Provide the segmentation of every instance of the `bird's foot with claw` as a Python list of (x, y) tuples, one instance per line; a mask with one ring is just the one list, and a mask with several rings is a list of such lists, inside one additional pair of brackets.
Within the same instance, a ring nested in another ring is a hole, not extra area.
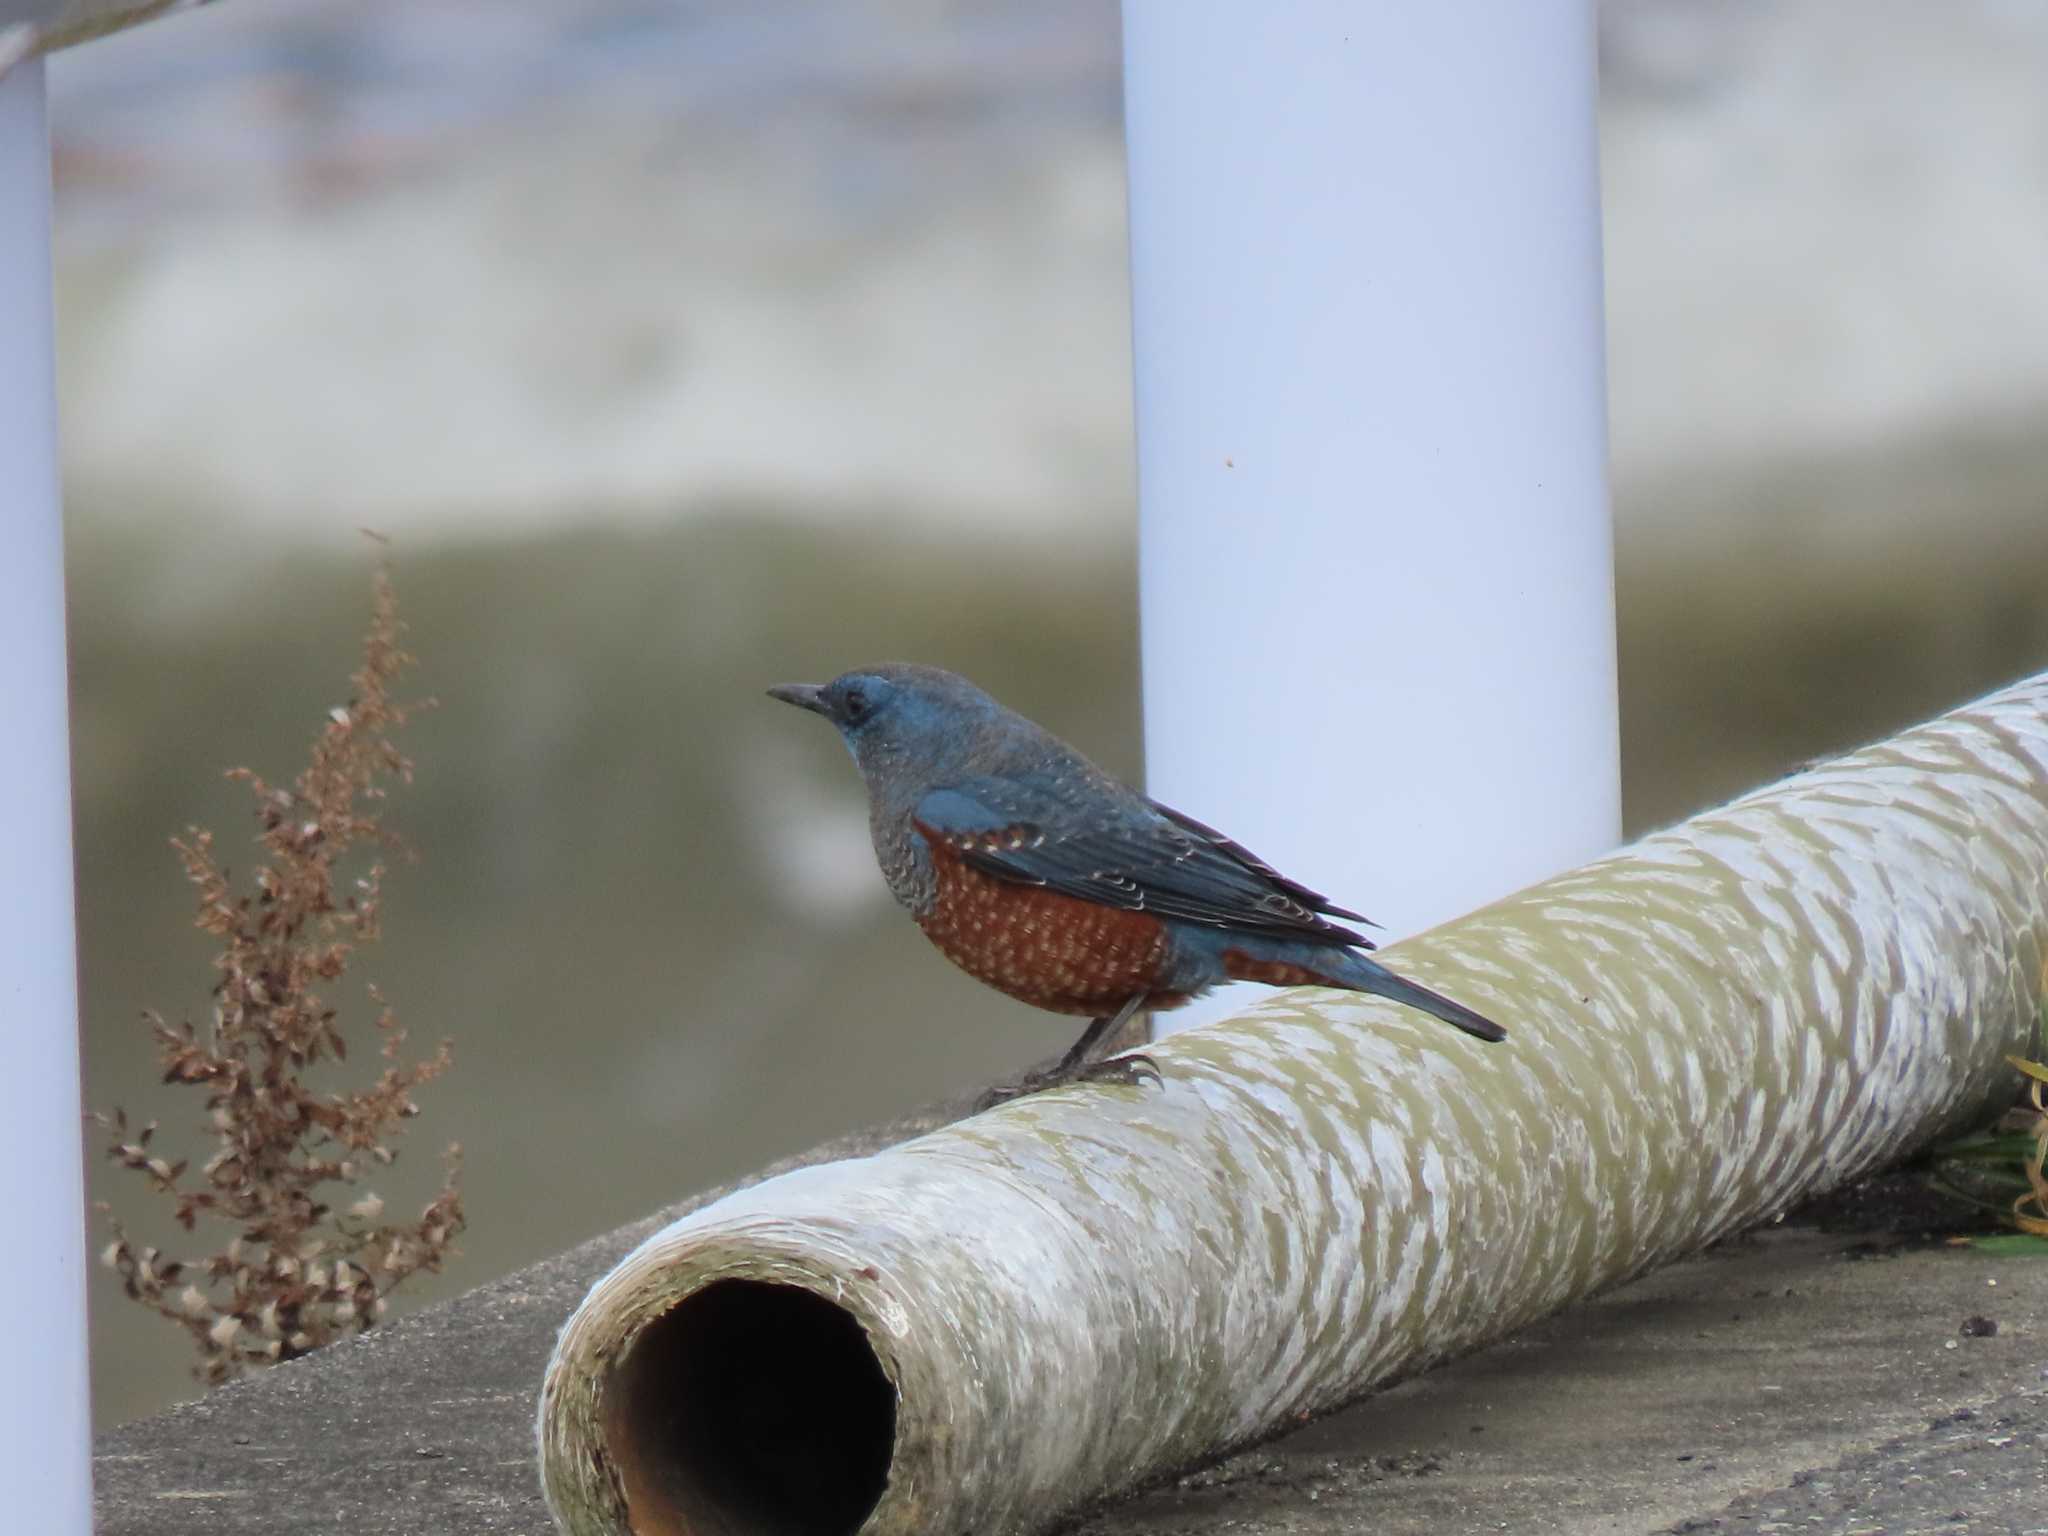
[(1141, 1053), (1127, 1053), (1089, 1064), (1074, 1072), (1070, 1080), (1113, 1083), (1138, 1088), (1148, 1081), (1164, 1089), (1163, 1076), (1152, 1057)]
[(1151, 1057), (1138, 1053), (1130, 1053), (1070, 1068), (1056, 1067), (1026, 1074), (1015, 1082), (996, 1086), (986, 1091), (977, 1099), (975, 1109), (979, 1112), (1005, 1102), (1076, 1082), (1097, 1082), (1139, 1087), (1148, 1081), (1163, 1088), (1163, 1076)]

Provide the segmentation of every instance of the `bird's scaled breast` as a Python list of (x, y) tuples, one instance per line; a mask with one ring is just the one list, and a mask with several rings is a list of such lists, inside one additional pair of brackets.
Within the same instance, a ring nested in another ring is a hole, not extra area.
[(942, 843), (935, 843), (932, 854), (936, 888), (930, 907), (916, 919), (927, 936), (955, 964), (983, 982), (1034, 1006), (1079, 1016), (1113, 1013), (1134, 994), (1151, 994), (1154, 1007), (1185, 1000), (1153, 994), (1168, 956), (1169, 939), (1160, 920), (1148, 914), (1100, 905), (1038, 887), (1003, 881), (974, 869)]

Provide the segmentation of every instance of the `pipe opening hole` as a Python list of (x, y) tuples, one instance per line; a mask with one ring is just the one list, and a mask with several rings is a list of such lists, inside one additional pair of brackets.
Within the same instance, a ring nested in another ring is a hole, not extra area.
[(894, 1444), (897, 1394), (853, 1315), (807, 1290), (765, 1282), (726, 1280), (693, 1294), (649, 1326), (615, 1370), (606, 1392), (606, 1441), (627, 1496), (630, 1528), (639, 1536), (847, 1536), (858, 1528), (884, 1492)]

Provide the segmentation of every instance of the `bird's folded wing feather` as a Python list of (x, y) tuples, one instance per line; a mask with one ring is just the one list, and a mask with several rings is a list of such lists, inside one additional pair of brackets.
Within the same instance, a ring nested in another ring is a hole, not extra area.
[(999, 879), (1043, 887), (1088, 901), (1195, 923), (1336, 945), (1372, 947), (1362, 936), (1323, 918), (1323, 912), (1364, 922), (1306, 887), (1285, 878), (1245, 849), (1203, 825), (1126, 791), (1108, 808), (1017, 777), (988, 776), (933, 791), (919, 802), (913, 818), (926, 837), (942, 843), (971, 867)]

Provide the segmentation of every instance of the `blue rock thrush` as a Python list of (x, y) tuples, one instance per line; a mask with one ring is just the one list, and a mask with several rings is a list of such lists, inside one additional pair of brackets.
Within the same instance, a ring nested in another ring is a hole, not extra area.
[(1092, 1053), (1141, 1007), (1172, 1008), (1228, 980), (1334, 987), (1376, 994), (1410, 1005), (1487, 1042), (1506, 1038), (1500, 1025), (1367, 959), (1370, 941), (1329, 918), (1367, 921), (1292, 880), (1215, 830), (1126, 787), (1063, 742), (956, 675), (932, 667), (886, 664), (849, 672), (824, 685), (781, 685), (769, 695), (821, 715), (836, 725), (867, 783), (873, 844), (890, 890), (944, 955), (977, 979), (1036, 1007), (1093, 1019), (1056, 1069), (1026, 1082), (1034, 1089), (1088, 1075), (1134, 1081), (1155, 1071), (1143, 1056), (1095, 1062)]

